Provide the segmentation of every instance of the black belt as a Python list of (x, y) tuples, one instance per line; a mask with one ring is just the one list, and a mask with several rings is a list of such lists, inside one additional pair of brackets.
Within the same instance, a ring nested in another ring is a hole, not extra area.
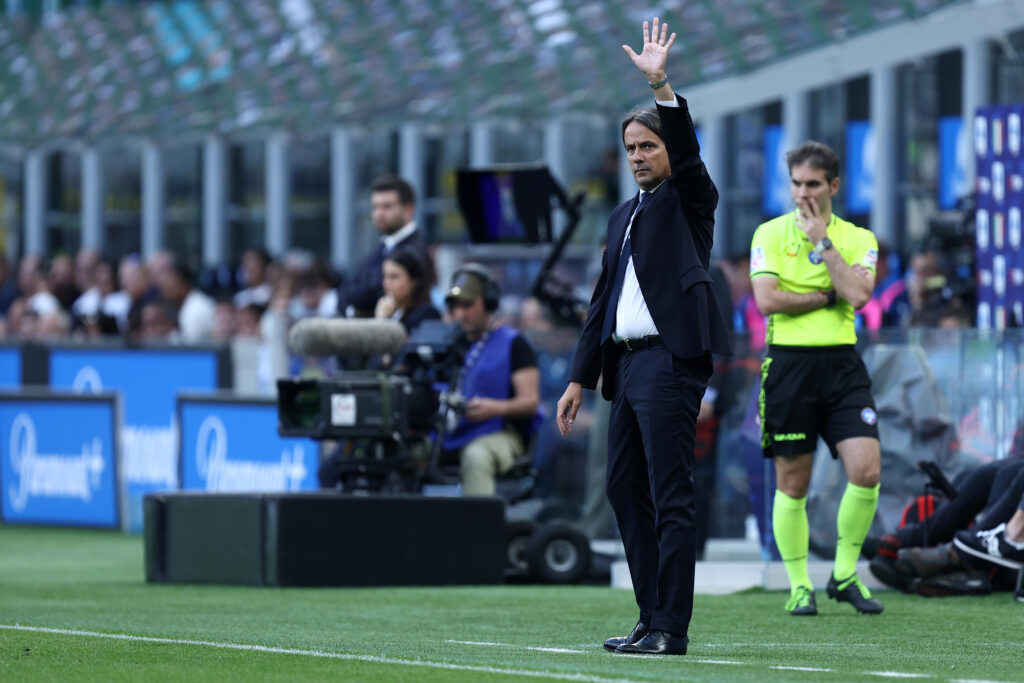
[(616, 342), (617, 347), (622, 350), (633, 351), (650, 348), (661, 344), (662, 342), (660, 335), (651, 335), (634, 339), (623, 339)]

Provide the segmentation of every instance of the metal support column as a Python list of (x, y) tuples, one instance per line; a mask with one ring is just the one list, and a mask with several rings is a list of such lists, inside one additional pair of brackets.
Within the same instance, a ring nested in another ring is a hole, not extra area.
[(485, 167), (493, 164), (496, 155), (493, 130), (494, 124), (487, 121), (472, 123), (470, 127), (469, 153), (470, 167), (475, 168)]
[(48, 250), (48, 239), (46, 221), (46, 211), (48, 188), (46, 165), (49, 151), (34, 150), (28, 153), (25, 162), (25, 178), (24, 182), (25, 204), (25, 254), (32, 254), (46, 258)]
[(202, 241), (202, 262), (205, 267), (215, 267), (221, 265), (227, 257), (228, 229), (226, 214), (228, 189), (227, 143), (223, 137), (216, 135), (208, 135), (204, 140), (203, 171)]
[(351, 130), (341, 127), (331, 130), (331, 261), (335, 267), (346, 269), (355, 264), (356, 259), (353, 255), (357, 241), (355, 233), (356, 183), (356, 163)]
[(871, 72), (870, 85), (870, 117), (873, 133), (874, 176), (873, 181), (873, 197), (869, 227), (880, 241), (885, 241), (892, 248), (899, 248), (898, 239), (900, 235), (898, 209), (897, 155), (893, 153), (897, 146), (897, 87), (896, 68), (892, 65), (876, 68)]
[(141, 145), (141, 217), (142, 221), (141, 250), (143, 258), (147, 258), (166, 246), (165, 207), (166, 198), (163, 150), (154, 140), (146, 140)]
[(81, 247), (102, 252), (105, 245), (104, 186), (102, 155), (94, 145), (83, 149), (81, 153), (81, 190), (82, 194), (81, 211)]
[(280, 257), (291, 245), (290, 205), (291, 201), (290, 164), (289, 150), (290, 146), (290, 135), (284, 131), (270, 133), (266, 140), (266, 165), (265, 186), (266, 198), (265, 231), (264, 241), (266, 249), (273, 258)]
[(415, 210), (414, 219), (421, 228), (424, 224), (425, 193), (426, 185), (425, 152), (422, 125), (414, 123), (407, 123), (400, 126), (399, 137), (399, 175), (413, 187), (417, 200)]
[(962, 112), (964, 127), (960, 140), (960, 153), (966, 161), (965, 187), (973, 189), (976, 176), (976, 161), (973, 143), (974, 117), (977, 108), (993, 103), (990, 84), (991, 56), (988, 39), (977, 39), (963, 44), (962, 95)]

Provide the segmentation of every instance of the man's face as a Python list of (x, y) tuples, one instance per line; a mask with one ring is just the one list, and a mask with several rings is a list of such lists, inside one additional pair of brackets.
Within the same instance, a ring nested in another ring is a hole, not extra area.
[(663, 140), (644, 125), (636, 121), (632, 121), (627, 126), (623, 135), (624, 144), (631, 170), (638, 185), (644, 190), (652, 190), (671, 174), (671, 170), (667, 152)]
[(822, 216), (830, 214), (832, 209), (831, 202), (839, 187), (840, 182), (839, 178), (835, 178), (829, 183), (826, 179), (825, 170), (811, 165), (808, 161), (794, 166), (790, 169), (791, 181), (791, 191), (794, 202), (798, 208), (805, 207), (808, 200), (815, 202)]
[(477, 297), (470, 302), (455, 300), (450, 304), (450, 310), (452, 317), (460, 326), (470, 340), (475, 340), (481, 337), (488, 327), (490, 320), (490, 314), (485, 308), (482, 297)]
[(392, 234), (412, 220), (414, 209), (413, 205), (403, 205), (399, 200), (397, 191), (390, 190), (379, 192), (374, 192), (371, 196), (371, 215), (373, 223), (381, 234), (388, 235)]

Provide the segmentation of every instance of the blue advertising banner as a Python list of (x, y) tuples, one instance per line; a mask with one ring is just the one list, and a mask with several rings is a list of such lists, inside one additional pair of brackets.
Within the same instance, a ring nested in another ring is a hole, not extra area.
[(117, 404), (115, 396), (90, 397), (72, 396), (33, 397), (20, 394), (0, 394), (0, 509), (4, 522), (117, 528), (120, 522), (117, 477)]
[(938, 130), (939, 140), (939, 207), (944, 210), (954, 209), (958, 199), (966, 195), (971, 190), (967, 181), (967, 170), (966, 147), (961, 142), (966, 133), (962, 117), (958, 116), (940, 117)]
[(783, 127), (779, 125), (765, 125), (763, 132), (764, 158), (764, 173), (762, 187), (762, 213), (766, 216), (776, 216), (788, 212), (791, 208), (790, 180), (783, 147)]
[(14, 347), (0, 347), (0, 387), (7, 388), (18, 387), (21, 383), (21, 352), (20, 348)]
[(874, 185), (875, 148), (873, 128), (869, 121), (850, 121), (846, 127), (846, 165), (844, 181), (846, 189), (844, 207), (846, 214), (869, 214), (873, 203)]
[(179, 401), (181, 433), (181, 489), (217, 492), (282, 492), (318, 489), (319, 445), (310, 439), (280, 437), (277, 432), (278, 413), (276, 403), (270, 400), (251, 400), (213, 399), (182, 397)]
[(175, 419), (176, 395), (182, 391), (213, 391), (218, 385), (218, 358), (215, 350), (124, 350), (55, 348), (50, 351), (50, 382), (52, 387), (66, 388), (82, 394), (116, 389), (123, 396), (124, 416), (122, 431), (122, 477), (126, 498), (127, 529), (138, 532), (142, 529), (142, 497), (150, 492), (174, 490), (178, 488), (178, 449)]

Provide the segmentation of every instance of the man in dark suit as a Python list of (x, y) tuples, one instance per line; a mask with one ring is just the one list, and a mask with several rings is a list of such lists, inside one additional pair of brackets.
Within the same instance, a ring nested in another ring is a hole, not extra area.
[(697, 414), (712, 370), (712, 353), (730, 353), (727, 333), (716, 304), (708, 271), (718, 193), (699, 155), (699, 148), (685, 99), (674, 95), (664, 71), (667, 53), (675, 38), (656, 17), (651, 28), (643, 22), (644, 44), (642, 54), (622, 46), (653, 89), (658, 108), (633, 111), (622, 124), (622, 138), (640, 195), (616, 208), (609, 219), (602, 270), (591, 301), (567, 388), (557, 405), (557, 424), (563, 436), (569, 433), (581, 402), (583, 388), (593, 388), (603, 375), (602, 395), (612, 403), (609, 421), (607, 491), (623, 539), (640, 616), (630, 635), (605, 641), (605, 648), (621, 653), (685, 655), (692, 607), (695, 560), (695, 501), (692, 475)]
[(426, 261), (430, 261), (425, 239), (413, 220), (415, 209), (415, 194), (408, 182), (396, 176), (387, 175), (374, 180), (371, 190), (371, 218), (381, 236), (380, 242), (366, 257), (357, 270), (344, 280), (338, 290), (337, 312), (344, 317), (372, 317), (378, 299), (384, 294), (382, 284), (382, 265), (386, 256), (400, 246), (409, 246), (417, 250)]

